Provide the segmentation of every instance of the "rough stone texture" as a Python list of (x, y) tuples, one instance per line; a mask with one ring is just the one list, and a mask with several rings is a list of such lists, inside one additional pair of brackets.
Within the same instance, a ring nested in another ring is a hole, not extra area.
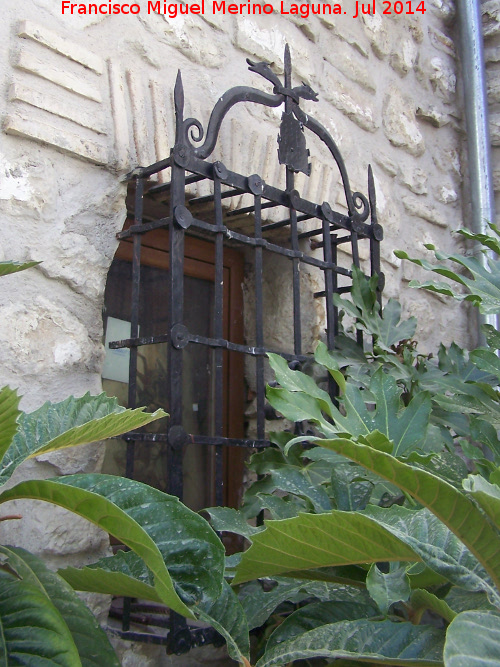
[(490, 137), (492, 148), (491, 158), (493, 170), (493, 187), (495, 194), (496, 220), (498, 225), (499, 218), (498, 213), (500, 209), (500, 181), (498, 177), (500, 166), (500, 40), (500, 0), (491, 0), (481, 4), (483, 23), (484, 46), (486, 65), (487, 89), (490, 117)]
[[(387, 279), (387, 295), (402, 298), (406, 311), (420, 314), (420, 335), (430, 351), (440, 342), (469, 342), (467, 315), (462, 308), (445, 306), (433, 296), (405, 290), (410, 269), (393, 256), (394, 247), (426, 255), (422, 243), (430, 240), (447, 252), (457, 247), (449, 231), (468, 221), (462, 198), (462, 145), (460, 96), (456, 94), (457, 63), (454, 42), (454, 4), (449, 0), (426, 0), (427, 13), (413, 17), (373, 15), (273, 16), (192, 15), (170, 18), (143, 12), (138, 16), (62, 16), (54, 0), (3, 1), (0, 41), (5, 46), (0, 56), (2, 139), (2, 166), (0, 170), (1, 258), (43, 260), (39, 268), (3, 279), (0, 301), (0, 370), (2, 382), (21, 388), (24, 409), (33, 409), (45, 401), (100, 390), (102, 306), (105, 277), (117, 245), (115, 235), (125, 220), (125, 174), (138, 165), (165, 158), (174, 142), (172, 92), (178, 67), (183, 71), (187, 114), (199, 117), (205, 125), (218, 96), (232, 85), (252, 85), (272, 93), (272, 85), (246, 70), (245, 58), (271, 60), (276, 71), (282, 72), (284, 43), (290, 43), (294, 86), (305, 80), (319, 95), (319, 103), (305, 102), (304, 109), (320, 120), (335, 140), (345, 160), (353, 188), (366, 193), (368, 163), (374, 168), (379, 219), (385, 230), (381, 263)], [(281, 111), (238, 105), (224, 122), (215, 156), (237, 172), (259, 174), (269, 183), (283, 188), (285, 176), (276, 159), (276, 139)], [(0, 525), (1, 536), (48, 556), (52, 565), (86, 563), (107, 552), (103, 534), (49, 507), (24, 510), (24, 520), (11, 526)], [(339, 172), (326, 148), (307, 134), (313, 173), (296, 181), (300, 194), (316, 202), (328, 201), (345, 214), (346, 204)], [(281, 263), (266, 260), (266, 302), (279, 303), (279, 311), (266, 329), (267, 340), (277, 345), (290, 338), (291, 309), (289, 277), (280, 271)], [(102, 454), (99, 446), (28, 462), (19, 472), (20, 477), (48, 477), (58, 473), (98, 470)], [(303, 269), (300, 277), (304, 308), (304, 349), (308, 351), (324, 329), (323, 304), (312, 296), (321, 283), (315, 271)], [(484, 4), (492, 113), (498, 113), (498, 0)], [(167, 658), (162, 648), (119, 644), (123, 665), (197, 665), (195, 657)], [(244, 280), (248, 306), (252, 305), (251, 265)], [(206, 664), (224, 665), (221, 655), (203, 658)], [(195, 185), (189, 192), (207, 195), (206, 185)], [(359, 248), (364, 268), (367, 264), (368, 246)], [(231, 204), (234, 209), (248, 202), (235, 196)], [(251, 331), (250, 308), (246, 310), (247, 333)], [(348, 267), (352, 257), (339, 253)], [(273, 220), (278, 213), (267, 212), (265, 219)]]
[(423, 154), (425, 150), (425, 144), (424, 139), (418, 127), (415, 116), (415, 106), (413, 100), (408, 96), (404, 96), (398, 87), (393, 86), (388, 92), (384, 100), (383, 123), (385, 133), (390, 143), (397, 147), (402, 147), (412, 155), (417, 157)]

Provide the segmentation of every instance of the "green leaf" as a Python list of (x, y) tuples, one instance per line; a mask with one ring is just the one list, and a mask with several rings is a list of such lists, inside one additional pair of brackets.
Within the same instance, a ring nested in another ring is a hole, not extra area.
[(446, 601), (439, 598), (430, 592), (424, 589), (417, 589), (412, 591), (410, 598), (410, 604), (412, 612), (412, 621), (416, 624), (418, 624), (423, 614), (426, 610), (430, 610), (439, 615), (447, 621), (450, 622), (455, 618), (456, 614), (449, 606)]
[(225, 507), (214, 507), (203, 510), (210, 515), (211, 523), (214, 529), (219, 532), (231, 532), (251, 540), (253, 535), (263, 529), (262, 527), (257, 527), (250, 525), (242, 514), (238, 510)]
[(401, 322), (401, 304), (393, 299), (390, 299), (385, 307), (381, 312), (376, 296), (377, 276), (372, 276), (369, 280), (365, 277), (361, 270), (353, 265), (352, 272), (353, 283), (350, 296), (352, 300), (343, 299), (334, 294), (334, 304), (343, 309), (356, 319), (358, 328), (375, 337), (377, 346), (384, 350), (390, 351), (392, 347), (405, 340), (411, 339), (415, 333), (417, 323), (414, 317)]
[(145, 563), (154, 575), (154, 585), (158, 595), (164, 603), (178, 613), (192, 618), (193, 614), (187, 605), (199, 604), (202, 600), (214, 600), (220, 595), (224, 565), (224, 548), (206, 521), (182, 505), (178, 499), (135, 481), (108, 475), (85, 474), (62, 477), (56, 480), (26, 481), (0, 494), (0, 502), (21, 498), (41, 499), (62, 506), (86, 518), (114, 536), (132, 549)]
[(343, 463), (337, 466), (333, 469), (331, 479), (332, 492), (336, 503), (337, 509), (344, 511), (354, 511), (360, 509), (364, 509), (371, 495), (373, 488), (373, 483), (364, 479), (360, 472), (359, 467)]
[(468, 275), (456, 271), (448, 266), (441, 264), (433, 264), (425, 260), (410, 258), (405, 251), (394, 251), (397, 257), (408, 260), (424, 269), (445, 277), (467, 288), (467, 293), (456, 293), (448, 283), (430, 281), (423, 283), (413, 281), (409, 282), (410, 287), (422, 288), (451, 296), (459, 301), (466, 300), (471, 301), (478, 306), (481, 313), (488, 314), (497, 314), (500, 309), (500, 261), (488, 257), (486, 267), (478, 258), (455, 254), (446, 254), (438, 251), (430, 244), (426, 244), (427, 248), (434, 251), (435, 256), (438, 261), (448, 260), (459, 267), (463, 267), (468, 270)]
[(120, 550), (113, 556), (101, 559), (92, 565), (82, 568), (69, 567), (58, 571), (59, 575), (64, 579), (76, 590), (93, 592), (133, 598), (141, 598), (161, 603), (162, 601), (154, 586), (154, 577), (152, 572), (148, 569), (143, 560), (132, 551), (124, 551)]
[(404, 407), (401, 398), (402, 391), (392, 376), (379, 369), (374, 374), (370, 381), (370, 394), (375, 403), (375, 409), (368, 409), (365, 403), (365, 396), (361, 390), (351, 383), (347, 383), (344, 399), (345, 415), (335, 418), (339, 430), (352, 435), (358, 435), (368, 436), (375, 431), (382, 433), (386, 438), (394, 443), (393, 452), (395, 456), (400, 456), (421, 446), (425, 439), (431, 411), (431, 402), (430, 395), (426, 392), (419, 392), (411, 401), (408, 406)]
[(473, 350), (470, 354), (470, 360), (480, 369), (499, 378), (500, 378), (500, 358), (492, 350), (481, 348)]
[(425, 626), (414, 626), (409, 623), (394, 623), (388, 620), (380, 621), (363, 620), (343, 621), (322, 626), (305, 633), (296, 638), (279, 644), (265, 654), (256, 667), (268, 667), (287, 664), (295, 660), (319, 657), (334, 659), (344, 658), (385, 665), (431, 667), (442, 664), (442, 656), (444, 633), (437, 629)]
[(152, 414), (145, 413), (142, 408), (127, 410), (117, 404), (117, 399), (107, 397), (104, 393), (94, 397), (88, 393), (79, 398), (71, 397), (59, 403), (47, 403), (32, 413), (23, 413), (18, 421), (19, 428), (2, 461), (2, 469), (0, 473), (0, 485), (6, 482), (15, 470), (25, 459), (67, 447), (89, 443), (116, 436), (140, 427), (164, 416), (164, 411), (158, 410)]
[(286, 601), (297, 604), (311, 597), (323, 602), (330, 601), (337, 603), (346, 603), (369, 606), (370, 599), (365, 589), (343, 584), (335, 584), (326, 582), (279, 578), (274, 582), (268, 582), (275, 585), (269, 590), (265, 590), (261, 582), (254, 581), (241, 587), (239, 597), (245, 612), (250, 630), (262, 625), (280, 604)]
[(472, 610), (495, 610), (495, 607), (490, 603), (486, 594), (484, 593), (466, 591), (457, 587), (452, 587), (445, 599), (446, 602), (453, 611), (457, 613)]
[(318, 515), (302, 514), (295, 518), (279, 521), (266, 521), (266, 530), (254, 536), (252, 545), (243, 555), (233, 583), (239, 583), (260, 577), (313, 568), (385, 561), (416, 561), (420, 559), (411, 548), (390, 534), (374, 520), (357, 512), (334, 511)]
[(270, 365), (274, 372), (277, 380), (281, 386), (291, 392), (302, 392), (318, 400), (322, 410), (330, 416), (333, 415), (334, 406), (328, 393), (320, 388), (318, 386), (315, 380), (311, 377), (300, 371), (294, 371), (290, 370), (285, 359), (276, 354), (268, 353), (269, 361)]
[(18, 427), (17, 422), (18, 418), (21, 413), (18, 408), (19, 404), (19, 398), (16, 391), (4, 386), (0, 391), (0, 462), (9, 447), (16, 432)]
[[(77, 649), (83, 667), (119, 667), (119, 662), (111, 645), (105, 633), (101, 628), (93, 615), (68, 584), (56, 574), (48, 569), (39, 558), (21, 548), (11, 547), (0, 547), (0, 552), (7, 557), (8, 566), (26, 583), (38, 588), (46, 596), (48, 605), (52, 604), (60, 613), (70, 632)], [(29, 628), (25, 637), (29, 639)]]
[(427, 509), (423, 509), (416, 511), (394, 505), (387, 509), (369, 506), (364, 513), (377, 521), (393, 535), (407, 544), (422, 560), (431, 569), (453, 583), (469, 590), (487, 590), (492, 597), (497, 596), (486, 573), (476, 558), (465, 546), (440, 520)]
[(496, 587), (500, 589), (500, 539), (497, 533), (470, 499), (446, 482), (427, 472), (401, 462), (390, 455), (346, 439), (320, 440), (318, 443), (343, 455), (396, 484), (403, 490), (411, 495), (423, 505), (429, 508), (464, 544), (476, 557), (492, 578)]
[(448, 627), (444, 649), (444, 661), (445, 667), (493, 667), (499, 664), (500, 626), (500, 614), (495, 612), (475, 611), (467, 611), (458, 614)]
[(70, 631), (59, 612), (39, 586), (19, 579), (0, 569), (0, 665), (38, 665), (45, 667), (80, 667), (82, 663)]
[(229, 656), (238, 662), (244, 663), (243, 657), (248, 661), (250, 648), (248, 625), (242, 605), (230, 586), (224, 581), (221, 595), (216, 600), (209, 603), (205, 602), (196, 609), (196, 615), (203, 621), (210, 623), (226, 640)]
[(285, 641), (293, 639), (317, 627), (342, 621), (352, 621), (377, 616), (379, 610), (373, 605), (339, 601), (328, 601), (308, 604), (289, 615), (271, 635), (266, 646), (266, 652)]
[(0, 276), (5, 276), (14, 273), (19, 272), (37, 265), (41, 263), (37, 261), (24, 262), (6, 261), (0, 261)]
[(464, 489), (472, 496), (493, 522), (496, 527), (500, 529), (500, 487), (495, 484), (491, 484), (480, 475), (469, 475), (468, 479), (463, 482)]
[(366, 583), (368, 591), (382, 613), (386, 615), (393, 603), (401, 601), (406, 602), (409, 598), (411, 590), (410, 583), (405, 566), (391, 564), (389, 572), (385, 573), (380, 570), (376, 563), (373, 563), (367, 575)]

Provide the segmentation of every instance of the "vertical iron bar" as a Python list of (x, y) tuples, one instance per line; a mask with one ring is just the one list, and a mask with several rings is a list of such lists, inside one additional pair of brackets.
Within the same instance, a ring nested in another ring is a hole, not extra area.
[[(381, 296), (380, 281), (381, 277), (380, 254), (380, 242), (372, 235), (370, 238), (370, 255), (371, 275), (377, 274), (379, 277), (379, 284), (377, 287), (377, 300), (381, 306)], [(371, 219), (371, 225), (373, 229), (378, 224), (376, 206), (376, 194), (374, 180), (371, 165), (368, 166), (368, 189), (370, 209)]]
[[(331, 250), (332, 262), (336, 267), (338, 264), (338, 249), (336, 241), (338, 235), (334, 234), (330, 234), (331, 244)], [(338, 308), (334, 305), (333, 312), (333, 325), (334, 337), (338, 336), (339, 331), (338, 314)], [(335, 293), (338, 288), (338, 274), (335, 269), (332, 273), (332, 289)]]
[[(360, 266), (359, 254), (358, 243), (358, 235), (356, 231), (352, 230), (351, 235), (351, 243), (353, 263), (358, 269)], [(363, 332), (357, 328), (356, 333), (356, 339), (359, 346), (363, 347)]]
[[(333, 301), (334, 278), (333, 277), (334, 272), (331, 267), (332, 263), (332, 241), (329, 222), (324, 217), (322, 221), (323, 237), (323, 253), (325, 262), (329, 265), (324, 271), (326, 316), (327, 322), (326, 334), (327, 338), (327, 346), (329, 350), (333, 350), (335, 343), (335, 309)], [(329, 392), (332, 398), (338, 395), (338, 387), (329, 373), (328, 376), (328, 386)]]
[[(221, 190), (221, 184), (216, 174), (214, 174), (214, 194), (215, 220), (217, 228), (215, 240), (215, 266), (214, 309), (214, 337), (221, 340), (224, 336), (223, 323), (223, 249), (224, 229), (222, 213)], [(214, 436), (223, 437), (223, 348), (217, 347), (214, 352), (215, 360), (215, 384), (214, 395), (215, 411)], [(221, 445), (215, 445), (215, 496), (216, 504), (221, 507), (224, 503), (223, 450)]]
[[(301, 321), (300, 296), (300, 261), (297, 257), (292, 259), (293, 281), (293, 302), (294, 336), (294, 353), (300, 356), (302, 348)], [(297, 214), (294, 208), (290, 207), (291, 242), (293, 250), (299, 250), (297, 222)], [(291, 88), (291, 60), (289, 47), (286, 43), (284, 58), (284, 84), (285, 88)], [(286, 190), (290, 193), (294, 188), (294, 170), (287, 166), (286, 169)], [(286, 95), (285, 100), (285, 113), (292, 113), (292, 106), (294, 103), (290, 97)]]
[[(255, 249), (255, 279), (256, 337), (256, 347), (264, 347), (263, 322), (263, 251), (262, 247), (257, 245)], [(264, 383), (264, 359), (260, 354), (256, 358), (256, 381), (257, 403), (257, 439), (265, 439), (265, 419), (264, 410), (265, 406)], [(255, 211), (254, 216), (255, 239), (262, 239), (261, 200), (261, 195), (254, 195), (254, 201)]]
[[(176, 162), (176, 156), (188, 149), (183, 144), (182, 130), (184, 105), (184, 94), (181, 76), (179, 70), (174, 89), (174, 102), (176, 121), (176, 144), (171, 154), (171, 176), (169, 242), (170, 268), (169, 273), (169, 324), (170, 332), (176, 324), (183, 322), (184, 279), (184, 229), (175, 223), (175, 207), (185, 204), (185, 169)], [(182, 379), (183, 350), (174, 348), (171, 340), (168, 346), (167, 360), (168, 376), (167, 396), (170, 415), (169, 435), (174, 427), (182, 427), (183, 384)], [(183, 492), (183, 462), (184, 446), (176, 441), (175, 446), (169, 442), (168, 472), (168, 491), (182, 500)], [(171, 610), (169, 622), (169, 650), (175, 651), (178, 635), (187, 625), (185, 618)]]
[[(139, 337), (140, 278), (141, 274), (141, 234), (134, 234), (133, 241), (132, 275), (131, 312), (131, 338)], [(137, 363), (138, 349), (134, 345), (130, 350), (128, 396), (128, 407), (132, 409), (137, 406)], [(143, 210), (144, 178), (136, 178), (134, 221), (135, 225), (142, 224)], [(135, 442), (132, 440), (127, 442), (126, 449), (126, 467), (125, 474), (127, 478), (133, 478), (134, 472)], [(130, 631), (131, 598), (125, 597), (123, 602), (122, 631)]]

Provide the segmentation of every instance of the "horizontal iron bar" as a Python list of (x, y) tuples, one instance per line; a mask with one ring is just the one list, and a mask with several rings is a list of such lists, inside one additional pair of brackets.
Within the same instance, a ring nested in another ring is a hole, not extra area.
[[(337, 239), (331, 237), (331, 244), (337, 246), (346, 243), (351, 242), (351, 234)], [(311, 249), (318, 249), (324, 247), (324, 242), (317, 241), (313, 240), (311, 243)]]
[(169, 226), (171, 219), (169, 216), (165, 218), (161, 218), (153, 221), (140, 224), (136, 225), (132, 225), (127, 229), (117, 234), (116, 237), (119, 241), (120, 240), (131, 237), (135, 234), (141, 234), (159, 228)]
[(146, 178), (158, 172), (171, 166), (171, 159), (169, 156), (168, 158), (161, 160), (146, 167), (138, 167), (131, 172), (129, 178), (137, 177), (138, 178)]
[[(291, 221), (290, 218), (288, 218), (274, 223), (270, 223), (262, 226), (262, 232), (271, 230), (283, 227), (289, 225)], [(313, 218), (314, 216), (310, 214), (305, 214), (297, 217), (297, 222), (298, 222)]]
[[(189, 205), (203, 203), (213, 201), (215, 196), (212, 194), (198, 197), (189, 200)], [(235, 189), (221, 193), (220, 198), (223, 199), (244, 194), (246, 194), (241, 190), (235, 187)]]
[[(227, 217), (232, 217), (256, 211), (255, 210), (255, 206), (250, 206), (242, 208), (233, 210), (226, 213)], [(281, 205), (272, 201), (261, 204), (260, 209), (266, 209), (274, 207)]]
[[(128, 339), (113, 341), (109, 343), (109, 349), (120, 349), (126, 347), (132, 347), (169, 342), (170, 338), (170, 334), (160, 334), (160, 335), (144, 337), (139, 337), (131, 339)], [(131, 341), (135, 341), (132, 345)]]
[[(160, 184), (152, 187), (148, 190), (147, 195), (161, 193), (170, 190), (171, 186), (171, 182), (169, 182), (164, 184)], [(186, 185), (198, 182), (206, 179), (206, 177), (197, 174), (186, 177), (185, 182)]]
[(219, 232), (223, 232), (228, 239), (232, 239), (246, 245), (257, 247), (261, 247), (271, 252), (292, 258), (296, 258), (307, 264), (323, 269), (331, 269), (340, 274), (350, 277), (352, 276), (351, 271), (338, 266), (336, 264), (327, 262), (318, 258), (311, 257), (302, 251), (282, 247), (264, 239), (251, 237), (223, 226), (219, 227), (213, 224), (194, 218), (193, 218), (191, 226), (200, 228), (214, 233)]
[[(188, 434), (189, 443), (219, 446), (221, 445), (230, 446), (256, 448), (263, 448), (269, 446), (270, 442), (265, 440), (238, 438), (229, 438), (220, 436), (216, 437)], [(135, 431), (131, 431), (122, 435), (121, 438), (126, 441), (143, 442), (168, 442), (168, 433), (151, 433)]]
[(246, 439), (232, 438), (216, 437), (197, 435), (190, 435), (190, 442), (196, 444), (209, 445), (213, 445), (217, 446), (221, 445), (254, 448), (265, 448), (271, 445), (270, 441), (264, 440)]
[[(334, 292), (332, 293), (342, 294), (347, 293), (351, 291), (351, 287), (341, 287), (331, 290)], [(315, 292), (314, 295), (315, 298), (324, 297), (327, 295), (326, 291), (322, 290), (324, 291)]]
[[(213, 165), (209, 162), (203, 160), (190, 155), (183, 166), (187, 171), (201, 175), (213, 181)], [(290, 208), (290, 202), (289, 193), (269, 185), (265, 183), (263, 187), (262, 198), (276, 203), (286, 208)], [(248, 179), (244, 176), (231, 171), (227, 169), (227, 175), (219, 180), (226, 185), (240, 189), (247, 193), (252, 194), (248, 186)], [(320, 206), (303, 198), (299, 197), (294, 206), (295, 210), (300, 213), (309, 214), (320, 219), (324, 217)], [(338, 227), (350, 231), (352, 224), (351, 218), (332, 211), (333, 217), (333, 223)], [(365, 223), (359, 223), (358, 235), (361, 237), (366, 237), (370, 238), (373, 234), (372, 226)]]
[[(113, 635), (118, 636), (125, 640), (158, 645), (165, 645), (169, 644), (169, 635), (163, 635), (130, 631), (124, 631), (107, 626), (106, 631)], [(191, 636), (191, 648), (203, 646), (212, 643), (216, 640), (221, 642), (220, 635), (212, 627), (202, 628), (188, 628)]]

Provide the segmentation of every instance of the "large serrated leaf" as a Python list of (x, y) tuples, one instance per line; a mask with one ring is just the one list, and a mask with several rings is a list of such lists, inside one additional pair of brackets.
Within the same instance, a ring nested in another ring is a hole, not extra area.
[(205, 603), (196, 608), (196, 615), (203, 621), (210, 623), (226, 640), (229, 655), (241, 664), (249, 665), (248, 661), (250, 648), (248, 624), (243, 608), (232, 588), (224, 581), (221, 595), (214, 601), (210, 603)]
[(401, 321), (401, 304), (394, 299), (390, 299), (382, 311), (376, 297), (376, 288), (378, 277), (374, 275), (368, 280), (359, 268), (352, 266), (353, 283), (350, 296), (352, 301), (343, 299), (338, 295), (334, 295), (334, 304), (343, 309), (356, 319), (356, 326), (375, 338), (376, 345), (383, 350), (390, 351), (392, 347), (405, 340), (411, 339), (415, 333), (417, 324), (416, 318), (412, 317), (407, 320)]
[(287, 664), (295, 660), (322, 657), (332, 659), (349, 658), (368, 663), (385, 665), (432, 667), (442, 664), (442, 655), (444, 636), (442, 631), (426, 626), (414, 626), (409, 623), (394, 623), (388, 620), (379, 622), (367, 620), (346, 621), (325, 625), (305, 633), (296, 638), (282, 643), (270, 650), (257, 662), (257, 667), (268, 667)]
[(40, 667), (81, 667), (82, 663), (70, 631), (60, 613), (38, 586), (19, 579), (0, 569), (0, 666), (7, 667), (11, 665), (40, 665)]
[(366, 581), (367, 589), (371, 596), (378, 606), (382, 614), (386, 615), (393, 603), (401, 601), (406, 602), (410, 595), (411, 590), (410, 585), (410, 581), (406, 571), (407, 567), (392, 563), (387, 573), (383, 572), (378, 568), (377, 564), (373, 563), (367, 575)]
[(500, 614), (495, 612), (477, 611), (466, 611), (457, 615), (448, 628), (444, 650), (444, 661), (445, 667), (494, 667), (499, 664), (500, 628)]
[(19, 404), (19, 398), (16, 391), (4, 386), (0, 391), (0, 462), (9, 447), (17, 431), (18, 426), (17, 423), (18, 418), (21, 413), (18, 408)]
[(372, 604), (362, 604), (354, 602), (334, 601), (327, 601), (308, 604), (289, 615), (271, 635), (266, 646), (266, 652), (284, 641), (288, 641), (302, 634), (320, 626), (335, 623), (341, 621), (347, 621), (374, 617), (378, 615), (378, 609)]
[(266, 591), (260, 582), (253, 582), (240, 588), (239, 597), (245, 612), (250, 630), (262, 625), (280, 604), (286, 601), (294, 603), (299, 603), (309, 598), (314, 598), (322, 602), (331, 601), (338, 603), (358, 604), (362, 606), (369, 606), (370, 602), (369, 596), (364, 588), (359, 588), (343, 584), (334, 584), (326, 582), (278, 578), (274, 582), (274, 587)]
[(323, 567), (382, 561), (416, 561), (421, 560), (411, 548), (392, 535), (375, 521), (357, 512), (334, 511), (318, 515), (302, 514), (295, 518), (279, 521), (266, 521), (266, 530), (254, 536), (252, 546), (243, 554), (241, 562), (237, 569), (234, 583), (239, 583), (263, 576), (268, 576), (288, 572)]
[(152, 414), (145, 413), (142, 408), (128, 410), (118, 405), (117, 399), (108, 397), (104, 393), (94, 397), (88, 393), (79, 398), (71, 397), (59, 403), (47, 403), (32, 413), (23, 413), (18, 421), (18, 430), (4, 456), (0, 473), (0, 485), (6, 482), (20, 463), (29, 458), (70, 446), (85, 444), (112, 437), (140, 427), (166, 415), (161, 409)]
[[(476, 557), (491, 577), (498, 591), (500, 580), (500, 538), (497, 531), (493, 528), (473, 502), (462, 493), (443, 480), (425, 471), (403, 463), (390, 455), (362, 444), (356, 443), (351, 440), (338, 438), (334, 440), (318, 440), (317, 444), (340, 453), (395, 484), (414, 497), (440, 519), (464, 544)], [(498, 593), (491, 589), (491, 593), (498, 600)]]
[(177, 612), (189, 617), (194, 617), (188, 605), (216, 599), (220, 594), (224, 568), (224, 548), (206, 521), (180, 503), (179, 499), (135, 481), (108, 475), (88, 475), (61, 477), (56, 480), (26, 481), (0, 494), (0, 502), (21, 498), (40, 499), (65, 507), (91, 521), (123, 542), (142, 558), (149, 569), (153, 572), (155, 589), (163, 602)]
[[(97, 622), (96, 618), (78, 597), (70, 586), (56, 574), (48, 569), (40, 559), (23, 549), (15, 547), (0, 547), (0, 551), (7, 559), (8, 566), (26, 583), (38, 588), (47, 598), (47, 604), (52, 604), (60, 613), (70, 632), (78, 652), (83, 667), (119, 667), (119, 662), (113, 649), (106, 635)], [(26, 639), (29, 640), (29, 628), (26, 628)]]
[(161, 599), (154, 587), (154, 577), (141, 558), (132, 551), (124, 551), (120, 550), (113, 556), (104, 558), (89, 566), (81, 568), (68, 567), (57, 572), (64, 579), (76, 590), (108, 594), (134, 598), (142, 598), (161, 603)]
[(497, 484), (492, 484), (479, 475), (470, 475), (463, 483), (464, 488), (476, 501), (490, 518), (498, 529), (500, 529), (500, 488)]

